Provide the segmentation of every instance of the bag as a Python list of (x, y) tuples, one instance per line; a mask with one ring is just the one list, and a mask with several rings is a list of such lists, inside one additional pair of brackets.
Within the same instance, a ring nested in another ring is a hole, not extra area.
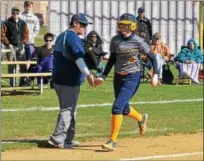
[(168, 64), (166, 64), (163, 66), (163, 69), (162, 78), (163, 76), (162, 80), (164, 84), (172, 84), (174, 79), (173, 73), (171, 71)]

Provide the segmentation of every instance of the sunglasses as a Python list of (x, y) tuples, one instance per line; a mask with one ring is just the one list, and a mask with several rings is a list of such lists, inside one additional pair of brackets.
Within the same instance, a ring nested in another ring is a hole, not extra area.
[(87, 27), (87, 24), (82, 23), (78, 23), (80, 24), (80, 27), (85, 28)]
[(19, 12), (12, 12), (13, 15), (19, 15)]
[(52, 42), (54, 40), (45, 40), (45, 42)]

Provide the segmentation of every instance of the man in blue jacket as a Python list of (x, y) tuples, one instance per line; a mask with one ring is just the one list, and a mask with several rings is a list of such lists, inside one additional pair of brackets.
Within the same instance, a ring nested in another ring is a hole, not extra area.
[(93, 88), (95, 79), (90, 72), (84, 61), (84, 49), (82, 41), (78, 36), (85, 34), (85, 31), (88, 24), (91, 24), (87, 20), (84, 14), (80, 13), (81, 14), (75, 14), (72, 18), (70, 24), (70, 28), (60, 34), (57, 38), (55, 43), (53, 67), (52, 77), (53, 85), (57, 94), (59, 100), (60, 110), (57, 120), (56, 127), (48, 142), (50, 144), (58, 148), (71, 148), (75, 146), (79, 145), (79, 142), (73, 140), (75, 135), (76, 109), (78, 99), (80, 91), (80, 86), (83, 82), (85, 77), (87, 77), (88, 82)]

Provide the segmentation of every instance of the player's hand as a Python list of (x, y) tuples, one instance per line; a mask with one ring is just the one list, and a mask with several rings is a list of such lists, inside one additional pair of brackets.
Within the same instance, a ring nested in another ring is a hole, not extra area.
[(105, 80), (104, 79), (99, 77), (100, 78), (96, 78), (94, 81), (94, 87), (96, 87), (100, 85), (101, 84), (103, 84), (101, 83)]
[(151, 87), (156, 87), (158, 84), (159, 83), (158, 74), (153, 74), (151, 81)]
[(89, 74), (87, 77), (87, 80), (90, 86), (93, 87), (94, 87), (95, 76), (94, 78), (93, 74)]

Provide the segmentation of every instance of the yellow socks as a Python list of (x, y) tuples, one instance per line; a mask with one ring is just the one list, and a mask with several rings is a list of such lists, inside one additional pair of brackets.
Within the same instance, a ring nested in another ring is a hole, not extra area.
[(112, 115), (111, 130), (111, 134), (110, 139), (115, 142), (116, 142), (116, 140), (118, 136), (118, 134), (120, 130), (120, 128), (122, 124), (123, 119), (123, 115), (121, 114), (117, 115)]
[(135, 110), (131, 105), (130, 107), (130, 112), (127, 116), (132, 118), (140, 122), (141, 120), (142, 122), (142, 115)]

